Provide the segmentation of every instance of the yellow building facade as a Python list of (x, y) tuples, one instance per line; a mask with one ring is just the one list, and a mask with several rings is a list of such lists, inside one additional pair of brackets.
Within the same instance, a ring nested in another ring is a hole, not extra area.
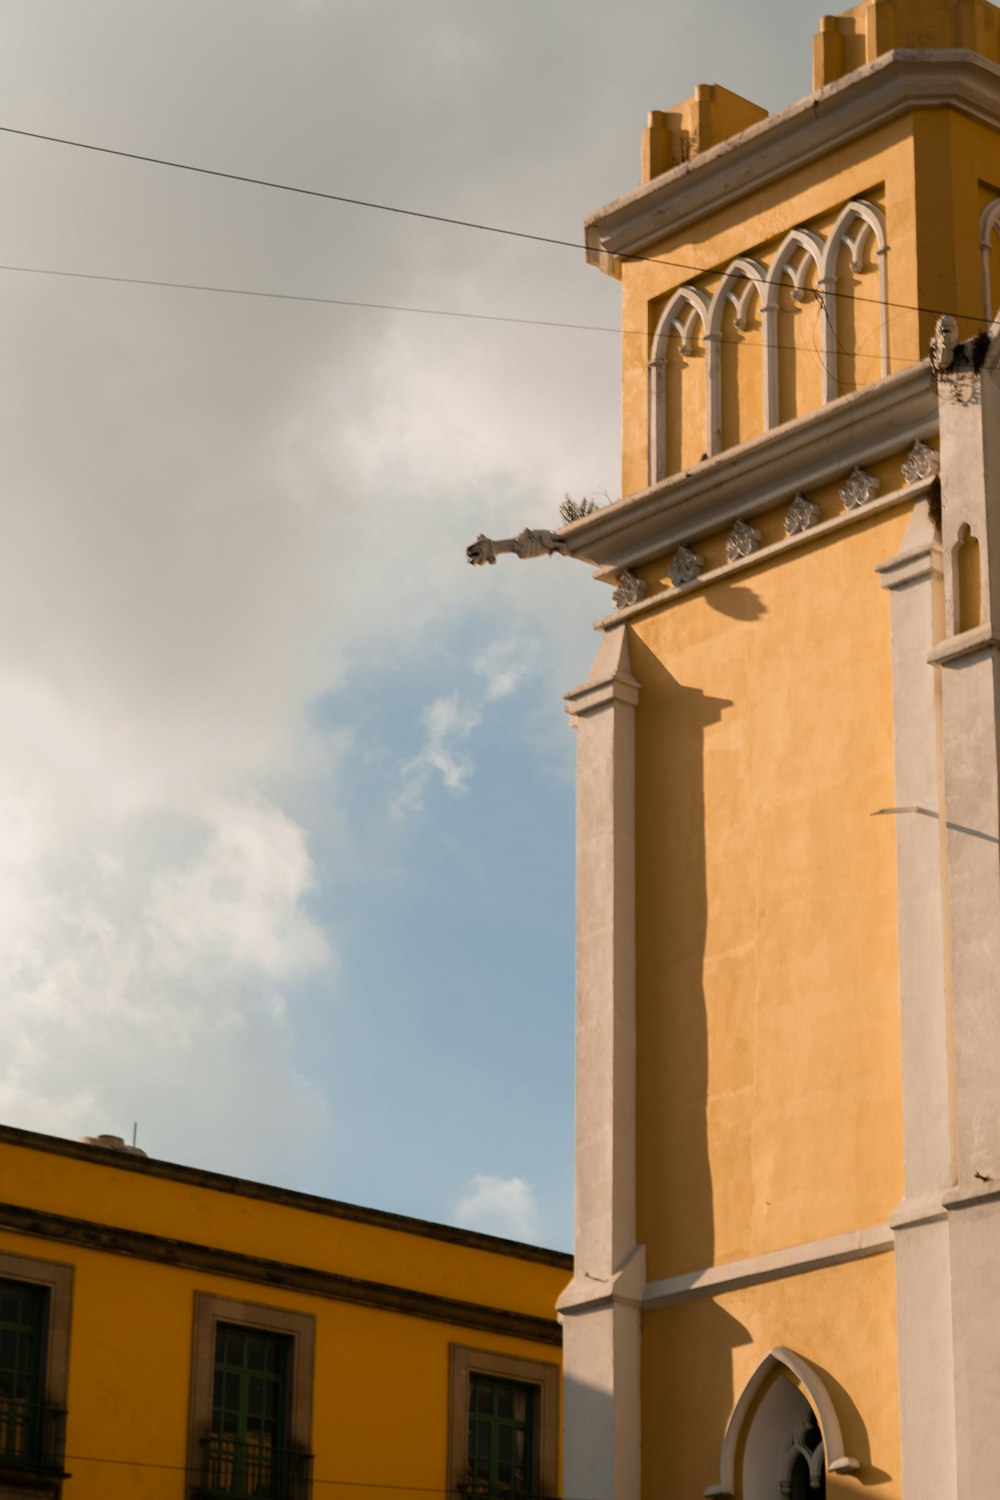
[(307, 1500), (309, 1496), (406, 1500), (417, 1495), (559, 1495), (559, 1329), (553, 1305), (569, 1274), (569, 1256), (149, 1159), (118, 1146), (80, 1144), (0, 1127), (0, 1495), (5, 1500), (108, 1500), (109, 1495), (153, 1500)]
[(623, 498), (552, 530), (473, 544), (470, 562), (558, 553), (586, 562), (615, 590), (589, 681), (566, 696), (578, 741), (577, 902), (577, 1211), (574, 1279), (558, 1303), (564, 1326), (566, 1495), (604, 1500), (822, 1495), (947, 1500), (986, 1493), (1000, 1470), (1000, 904), (996, 592), (1000, 584), (1000, 337), (990, 327), (1000, 292), (1000, 11), (983, 0), (872, 0), (819, 24), (811, 95), (772, 115), (718, 85), (703, 85), (680, 107), (652, 112), (642, 145), (642, 184), (586, 221), (588, 260), (622, 282), (623, 334)]

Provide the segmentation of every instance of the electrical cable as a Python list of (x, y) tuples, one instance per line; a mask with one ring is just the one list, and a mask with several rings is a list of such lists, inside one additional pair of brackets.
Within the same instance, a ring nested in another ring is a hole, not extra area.
[[(403, 207), (326, 191), (125, 150), (0, 124), (1, 133), (210, 177), (351, 206), (558, 247), (589, 251), (591, 247), (582, 242)], [(858, 297), (854, 293), (825, 289), (824, 295), (884, 307), (936, 316), (951, 315), (951, 310), (879, 299)], [(624, 261), (651, 263), (700, 275), (723, 274), (719, 268), (700, 267), (677, 260), (638, 253), (607, 252)], [(975, 323), (982, 323), (980, 314), (952, 314)], [(763, 277), (762, 285), (781, 286), (781, 281)]]
[[(320, 1477), (313, 1475), (310, 1479), (311, 1485), (324, 1485), (372, 1490), (394, 1491), (429, 1495), (454, 1496), (459, 1493), (467, 1500), (467, 1492), (443, 1486), (420, 1486), (397, 1483)], [(197, 1473), (201, 1470), (185, 1464), (156, 1463), (146, 1460), (64, 1453), (63, 1458), (64, 1463), (88, 1463), (135, 1467), (170, 1472)], [(593, 1500), (593, 1497), (561, 1497), (561, 1500)]]
[[(218, 285), (20, 265), (0, 264), (0, 272), (26, 274), (200, 292), (214, 294), (402, 313), (529, 326), (647, 337), (648, 330), (626, 330), (616, 326), (587, 324), (547, 319), (537, 319), (450, 309), (431, 308)], [(818, 353), (793, 344), (772, 343), (743, 337), (735, 338), (719, 335), (715, 341), (730, 346)], [(860, 359), (881, 359), (881, 353), (858, 351), (852, 357)], [(916, 359), (909, 361), (895, 361), (901, 369), (921, 361)]]

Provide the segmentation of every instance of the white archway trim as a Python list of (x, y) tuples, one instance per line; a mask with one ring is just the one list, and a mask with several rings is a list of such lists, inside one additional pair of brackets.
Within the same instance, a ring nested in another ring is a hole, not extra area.
[(824, 242), (820, 236), (808, 230), (796, 228), (788, 232), (780, 245), (770, 271), (769, 282), (771, 299), (776, 304), (780, 282), (786, 276), (792, 281), (793, 293), (803, 294), (805, 289), (804, 270), (807, 262), (811, 262), (816, 272), (817, 281), (821, 280), (824, 251)]
[(765, 431), (779, 423), (779, 372), (778, 327), (779, 294), (782, 281), (787, 277), (792, 285), (792, 294), (796, 301), (801, 301), (805, 293), (807, 268), (811, 265), (816, 273), (817, 285), (821, 281), (824, 243), (820, 236), (808, 230), (797, 228), (787, 234), (779, 247), (767, 280), (767, 295), (762, 304), (762, 328), (766, 354)]
[(987, 324), (992, 323), (995, 311), (993, 307), (990, 268), (990, 256), (993, 234), (1000, 225), (1000, 197), (986, 205), (980, 216), (980, 238), (982, 258), (983, 291), (984, 299), (984, 316)]
[[(840, 250), (845, 247), (850, 251), (852, 270), (859, 271), (868, 239), (874, 239), (879, 281), (881, 376), (889, 375), (886, 243), (881, 213), (870, 203), (860, 199), (851, 201), (843, 208), (827, 238), (819, 284), (824, 293), (836, 292), (837, 266)], [(825, 361), (826, 400), (833, 400), (839, 394), (837, 376), (837, 347), (838, 298), (827, 295), (826, 339)]]
[[(649, 431), (649, 482), (655, 483), (666, 476), (666, 371), (665, 364), (668, 340), (675, 327), (679, 335), (682, 356), (690, 352), (690, 343), (695, 321), (700, 321), (703, 337), (709, 335), (710, 301), (704, 290), (684, 284), (672, 294), (661, 313), (653, 337), (648, 373)], [(709, 388), (707, 403), (708, 451), (712, 451), (710, 446), (711, 430), (712, 392)]]
[(857, 1472), (861, 1467), (859, 1462), (845, 1453), (839, 1420), (831, 1397), (820, 1375), (805, 1359), (784, 1347), (776, 1347), (762, 1360), (746, 1385), (729, 1418), (722, 1446), (719, 1484), (706, 1488), (705, 1497), (733, 1497), (736, 1492), (736, 1462), (739, 1443), (748, 1414), (758, 1393), (776, 1369), (785, 1368), (796, 1378), (809, 1399), (817, 1418), (823, 1441), (827, 1471), (831, 1473), (848, 1474)]
[(721, 349), (726, 306), (731, 303), (736, 311), (736, 329), (743, 329), (751, 298), (756, 292), (761, 310), (764, 407), (764, 427), (775, 425), (771, 418), (770, 401), (772, 383), (769, 378), (768, 364), (771, 351), (763, 327), (767, 287), (766, 272), (763, 266), (748, 257), (739, 257), (729, 265), (711, 301), (706, 338), (709, 342), (707, 380), (707, 394), (709, 417), (709, 445), (707, 450), (711, 455), (722, 450), (722, 380)]

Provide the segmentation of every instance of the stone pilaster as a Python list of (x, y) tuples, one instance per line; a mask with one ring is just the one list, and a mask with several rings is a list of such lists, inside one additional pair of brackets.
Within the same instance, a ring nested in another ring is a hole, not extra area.
[(639, 1377), (642, 1297), (645, 1281), (644, 1254), (635, 1242), (635, 721), (640, 686), (631, 673), (626, 626), (605, 633), (588, 682), (565, 696), (577, 734), (577, 877), (576, 1214), (574, 1279), (558, 1303), (564, 1331), (564, 1493), (593, 1500), (638, 1500), (640, 1437)]
[(957, 346), (947, 369), (939, 373), (945, 635), (929, 656), (940, 667), (945, 835), (949, 921), (956, 1186), (944, 1196), (949, 1222), (958, 1493), (971, 1496), (994, 1484), (1000, 1465), (1000, 1428), (991, 1417), (1000, 1385), (1000, 1342), (991, 1334), (1000, 1324), (1000, 1205), (995, 1186), (1000, 1180), (1000, 743), (998, 736), (1000, 649), (1000, 402), (996, 344), (987, 350), (985, 340)]
[(904, 1199), (894, 1217), (903, 1491), (908, 1500), (955, 1500), (956, 1484), (949, 1231), (941, 1196), (953, 1183), (949, 1023), (940, 788), (937, 673), (927, 660), (941, 635), (941, 550), (925, 495), (917, 500), (900, 551), (878, 569), (883, 587), (889, 591), (892, 635), (895, 799), (893, 814), (896, 831), (905, 1184)]

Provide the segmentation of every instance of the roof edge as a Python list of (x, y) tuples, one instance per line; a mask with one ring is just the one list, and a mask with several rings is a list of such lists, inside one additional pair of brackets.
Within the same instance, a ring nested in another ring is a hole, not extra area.
[(572, 1269), (572, 1254), (378, 1209), (371, 1208), (150, 1157), (142, 1158), (0, 1123), (0, 1143), (80, 1160), (89, 1164), (174, 1181), (230, 1195), (249, 1198), (291, 1208), (445, 1242), (484, 1252), (538, 1262), (562, 1269)]

